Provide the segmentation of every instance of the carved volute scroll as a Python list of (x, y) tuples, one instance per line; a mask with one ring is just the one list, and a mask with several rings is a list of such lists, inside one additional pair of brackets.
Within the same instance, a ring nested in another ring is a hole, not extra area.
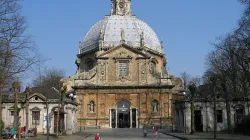
[(145, 62), (141, 62), (141, 71), (140, 69), (141, 73), (141, 80), (146, 80), (146, 63)]
[(105, 81), (106, 79), (106, 63), (100, 63), (100, 69), (101, 81)]

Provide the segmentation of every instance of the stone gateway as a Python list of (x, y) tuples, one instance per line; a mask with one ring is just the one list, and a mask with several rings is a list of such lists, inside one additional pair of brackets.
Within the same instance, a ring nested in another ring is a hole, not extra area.
[(182, 98), (182, 80), (168, 73), (166, 69), (167, 60), (163, 51), (163, 45), (151, 27), (147, 24), (133, 15), (130, 8), (131, 4), (131, 0), (112, 0), (112, 9), (110, 15), (105, 17), (99, 21), (89, 30), (84, 39), (80, 44), (76, 61), (77, 69), (76, 74), (66, 79), (61, 80), (68, 89), (68, 94), (73, 92), (78, 95), (77, 102), (79, 103), (78, 110), (78, 126), (84, 127), (93, 126), (99, 126), (102, 128), (136, 128), (145, 125), (157, 125), (166, 126), (172, 124), (175, 119), (174, 109), (172, 105), (172, 101), (177, 99)]

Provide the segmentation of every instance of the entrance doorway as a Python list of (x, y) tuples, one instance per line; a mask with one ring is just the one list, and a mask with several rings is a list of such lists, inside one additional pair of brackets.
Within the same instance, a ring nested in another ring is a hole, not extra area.
[(126, 101), (120, 101), (117, 106), (117, 124), (118, 128), (130, 128), (130, 104)]
[[(58, 123), (58, 112), (54, 112), (54, 131), (56, 134), (57, 128), (59, 129), (60, 127), (60, 123)], [(58, 126), (59, 127), (57, 127), (57, 126)], [(59, 131), (58, 130), (58, 132), (59, 132)]]
[(235, 132), (238, 133), (240, 132), (244, 132), (244, 106), (239, 105), (237, 106), (236, 106), (235, 110), (235, 114), (234, 118), (235, 122)]
[(202, 116), (201, 110), (195, 110), (194, 113), (195, 117), (194, 115), (194, 121), (195, 125), (193, 126), (195, 126), (195, 130), (198, 132), (202, 132), (203, 131), (203, 127)]
[[(60, 133), (65, 130), (64, 119), (64, 114), (63, 113), (59, 113), (59, 117), (58, 116), (58, 112), (54, 112), (54, 131), (56, 134), (57, 128), (59, 133)], [(59, 122), (58, 120), (59, 119)]]

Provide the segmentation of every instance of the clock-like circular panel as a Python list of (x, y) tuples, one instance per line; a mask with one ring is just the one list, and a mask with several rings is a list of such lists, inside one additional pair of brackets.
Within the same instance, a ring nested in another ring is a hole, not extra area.
[(119, 2), (119, 7), (122, 8), (124, 7), (124, 2)]

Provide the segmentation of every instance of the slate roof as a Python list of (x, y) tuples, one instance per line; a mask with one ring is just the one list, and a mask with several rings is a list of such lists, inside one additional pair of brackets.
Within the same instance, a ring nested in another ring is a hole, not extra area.
[[(39, 87), (33, 87), (32, 89), (31, 87), (30, 97), (35, 94), (42, 95), (45, 97), (48, 97), (48, 100), (58, 100), (60, 96), (58, 91), (56, 90), (58, 89), (51, 88), (47, 89), (49, 88)], [(5, 93), (3, 96), (3, 103), (12, 102), (14, 102), (14, 96), (12, 92), (8, 92), (10, 93)], [(19, 94), (19, 102), (25, 102), (26, 94), (27, 93), (23, 92)], [(65, 102), (70, 103), (76, 104), (76, 102), (75, 102), (70, 99), (66, 97)]]
[(32, 89), (31, 87), (31, 92), (30, 96), (36, 93), (40, 93), (41, 94), (45, 97), (48, 97), (48, 99), (59, 99), (60, 95), (59, 94), (56, 90), (56, 89), (51, 88), (47, 89), (49, 88), (39, 87), (33, 87)]
[[(214, 97), (213, 93), (213, 89), (208, 85), (200, 85), (197, 89), (197, 90), (194, 96), (194, 101), (198, 102), (203, 101), (213, 101), (213, 97)], [(188, 91), (183, 100), (177, 101), (175, 102), (189, 102), (191, 99), (191, 95)], [(235, 100), (239, 101), (243, 100), (243, 98), (236, 95), (237, 96), (229, 95), (229, 100)], [(217, 100), (224, 100), (226, 99), (222, 96), (224, 95), (218, 95), (217, 98)], [(250, 97), (249, 95), (248, 99)]]

